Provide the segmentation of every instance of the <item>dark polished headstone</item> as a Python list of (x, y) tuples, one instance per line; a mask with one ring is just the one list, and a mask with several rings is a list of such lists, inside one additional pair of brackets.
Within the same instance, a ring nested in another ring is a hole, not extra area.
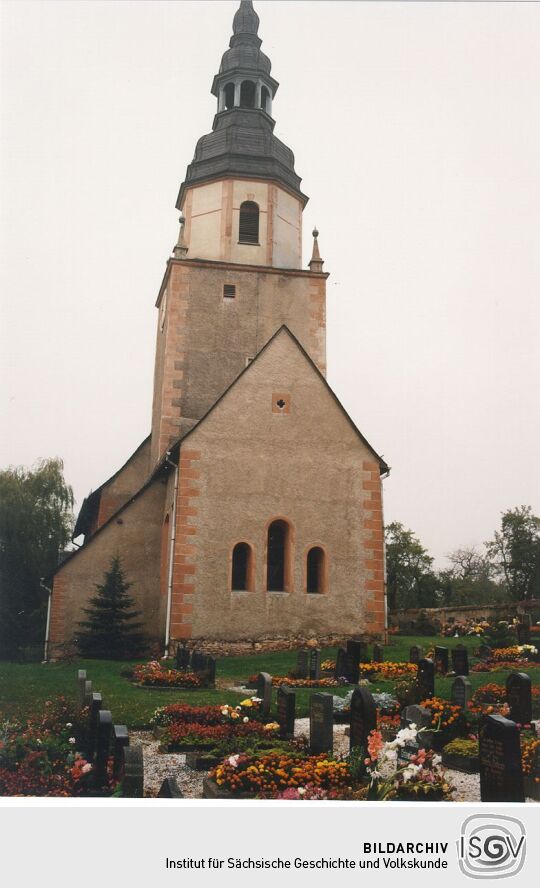
[(510, 719), (520, 725), (530, 724), (532, 717), (532, 684), (530, 676), (525, 673), (519, 672), (513, 672), (508, 677), (506, 681), (506, 701), (510, 708), (509, 717)]
[(413, 664), (417, 664), (423, 657), (424, 652), (422, 647), (417, 645), (410, 646), (409, 658), (409, 662)]
[(314, 680), (320, 679), (321, 655), (320, 649), (311, 649), (309, 653), (309, 679)]
[(158, 794), (158, 798), (171, 799), (179, 799), (184, 798), (182, 791), (180, 789), (176, 779), (171, 777), (165, 779), (162, 783)]
[(85, 687), (87, 679), (87, 674), (86, 670), (79, 669), (77, 675), (77, 686), (76, 705), (76, 709), (79, 713), (85, 704)]
[(108, 775), (107, 770), (112, 732), (112, 716), (110, 711), (101, 709), (98, 714), (97, 744), (94, 768), (94, 782), (97, 787), (102, 787), (107, 783)]
[(453, 705), (459, 706), (461, 710), (466, 710), (472, 695), (472, 686), (470, 680), (460, 675), (454, 679), (451, 688), (451, 700)]
[(333, 698), (331, 694), (323, 693), (313, 693), (310, 698), (310, 751), (313, 755), (333, 751)]
[(350, 749), (362, 746), (366, 751), (369, 734), (377, 728), (377, 715), (376, 704), (368, 688), (360, 687), (354, 690), (352, 694), (350, 708)]
[(279, 732), (280, 739), (292, 739), (294, 735), (296, 696), (294, 691), (289, 688), (280, 686), (277, 692), (277, 721), (280, 727)]
[(118, 779), (120, 778), (123, 764), (123, 748), (129, 745), (129, 735), (127, 726), (123, 725), (113, 725), (113, 753), (114, 757), (113, 768), (113, 776)]
[(368, 663), (370, 662), (368, 642), (356, 640), (348, 640), (346, 646), (347, 654), (351, 656), (356, 663)]
[(143, 751), (141, 746), (126, 746), (123, 750), (122, 789), (122, 796), (130, 798), (142, 798), (144, 795), (144, 768)]
[(380, 663), (384, 661), (384, 648), (382, 644), (375, 643), (373, 647), (373, 662)]
[(488, 715), (481, 718), (479, 732), (480, 787), (482, 802), (525, 802), (519, 730), (516, 724), (500, 715)]
[(89, 709), (88, 722), (88, 736), (87, 751), (91, 761), (92, 761), (97, 749), (97, 741), (99, 718), (99, 713), (102, 707), (102, 694), (93, 692), (91, 698)]
[(423, 700), (434, 696), (435, 682), (435, 665), (432, 659), (427, 658), (423, 658), (419, 661), (418, 666), (417, 681), (420, 694)]
[(272, 678), (268, 673), (262, 672), (257, 676), (256, 689), (256, 696), (261, 699), (261, 703), (260, 712), (264, 718), (268, 717), (271, 708)]
[(446, 675), (449, 670), (449, 653), (448, 648), (441, 646), (435, 646), (434, 655), (434, 660), (436, 672), (442, 675)]
[(492, 650), (490, 646), (486, 644), (482, 644), (479, 648), (479, 655), (481, 660), (486, 661), (490, 659), (492, 652)]
[(337, 652), (336, 659), (336, 663), (334, 672), (334, 676), (336, 679), (343, 678), (347, 678), (347, 657), (345, 649), (339, 648)]
[(520, 621), (516, 628), (517, 634), (517, 640), (519, 645), (527, 645), (531, 643), (530, 625)]
[(309, 651), (305, 649), (300, 649), (297, 653), (297, 663), (295, 673), (297, 678), (303, 679), (307, 679), (309, 674)]
[(452, 665), (452, 669), (455, 674), (459, 676), (469, 676), (469, 667), (468, 650), (464, 645), (460, 644), (451, 650)]
[(178, 645), (176, 653), (176, 667), (181, 670), (185, 670), (189, 667), (190, 661), (190, 651), (184, 644)]

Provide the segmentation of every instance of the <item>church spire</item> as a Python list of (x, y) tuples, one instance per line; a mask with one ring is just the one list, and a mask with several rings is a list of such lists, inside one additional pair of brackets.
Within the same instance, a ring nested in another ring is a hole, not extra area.
[(181, 186), (176, 205), (179, 210), (183, 209), (187, 189), (191, 186), (220, 178), (237, 177), (271, 180), (281, 185), (300, 199), (303, 207), (308, 200), (300, 189), (301, 178), (295, 173), (293, 152), (274, 135), (273, 103), (279, 84), (271, 75), (271, 61), (261, 50), (262, 39), (258, 36), (259, 18), (250, 0), (241, 0), (233, 20), (233, 32), (210, 91), (217, 99), (217, 112), (214, 118), (212, 132), (199, 139), (192, 162), (188, 167), (185, 180)]

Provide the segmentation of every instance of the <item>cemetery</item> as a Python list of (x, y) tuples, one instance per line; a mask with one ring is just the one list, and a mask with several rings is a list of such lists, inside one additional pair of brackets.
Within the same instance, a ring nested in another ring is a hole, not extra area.
[(313, 642), (298, 650), (256, 653), (243, 657), (214, 657), (179, 645), (174, 659), (135, 663), (89, 660), (72, 663), (0, 664), (0, 678), (10, 685), (12, 706), (4, 715), (0, 743), (0, 795), (105, 797), (386, 801), (539, 801), (540, 795), (540, 666), (536, 647), (528, 644), (486, 649), (478, 638), (390, 636), (387, 645), (351, 639), (338, 649), (319, 649)]

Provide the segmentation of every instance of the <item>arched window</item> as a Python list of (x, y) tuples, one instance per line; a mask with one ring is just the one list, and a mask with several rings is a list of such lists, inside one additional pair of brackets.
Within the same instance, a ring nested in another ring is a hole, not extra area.
[(240, 205), (239, 228), (239, 242), (249, 244), (258, 244), (259, 240), (259, 207), (254, 201), (245, 201)]
[(269, 102), (270, 94), (267, 88), (263, 86), (261, 92), (261, 108), (269, 114)]
[(290, 591), (291, 585), (291, 534), (289, 524), (283, 520), (276, 520), (271, 523), (268, 529), (267, 548), (267, 591)]
[(240, 92), (240, 107), (245, 108), (255, 108), (255, 93), (256, 91), (255, 82), (248, 80), (242, 82)]
[(232, 567), (231, 588), (235, 591), (248, 591), (251, 587), (253, 564), (253, 556), (251, 547), (247, 543), (241, 542), (235, 545), (232, 554)]
[(307, 558), (307, 586), (306, 591), (310, 594), (322, 594), (325, 590), (325, 552), (321, 547), (315, 546), (308, 551)]
[(225, 107), (227, 110), (234, 107), (235, 87), (234, 83), (229, 83), (225, 85), (224, 95), (225, 103)]

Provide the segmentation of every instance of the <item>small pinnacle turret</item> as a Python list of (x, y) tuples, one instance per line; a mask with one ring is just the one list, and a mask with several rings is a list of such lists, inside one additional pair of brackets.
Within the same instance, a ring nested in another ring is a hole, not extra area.
[(310, 271), (318, 273), (322, 273), (323, 269), (324, 260), (321, 259), (318, 243), (319, 232), (315, 226), (312, 233), (314, 239), (312, 255), (309, 265)]

